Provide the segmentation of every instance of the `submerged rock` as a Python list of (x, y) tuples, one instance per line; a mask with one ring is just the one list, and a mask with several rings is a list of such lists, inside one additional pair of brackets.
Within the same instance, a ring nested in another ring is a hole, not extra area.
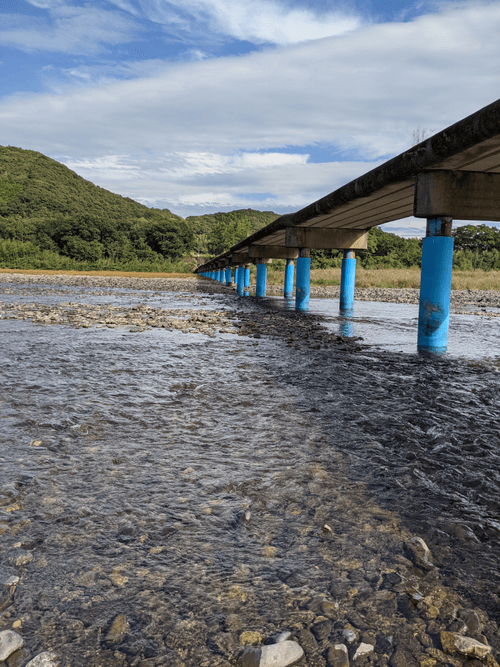
[(328, 659), (328, 663), (330, 667), (349, 667), (349, 660), (347, 647), (343, 644), (337, 644), (330, 647), (327, 655)]
[(492, 648), (470, 637), (463, 636), (455, 633), (443, 631), (440, 634), (441, 643), (444, 651), (451, 654), (456, 653), (472, 657), (484, 658), (491, 653)]
[(420, 567), (426, 570), (429, 570), (435, 567), (432, 561), (432, 555), (427, 545), (423, 539), (417, 536), (404, 543), (404, 548), (407, 555), (417, 567)]
[(129, 632), (129, 624), (125, 615), (120, 613), (113, 621), (111, 626), (105, 638), (107, 643), (113, 644), (117, 644), (123, 641)]

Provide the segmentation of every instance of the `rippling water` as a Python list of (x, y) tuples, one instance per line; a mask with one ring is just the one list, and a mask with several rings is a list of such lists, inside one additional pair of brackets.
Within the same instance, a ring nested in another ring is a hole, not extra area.
[[(20, 575), (21, 581), (11, 600), (1, 602), (0, 631), (19, 619), (26, 644), (23, 660), (46, 648), (56, 648), (70, 665), (230, 665), (237, 654), (241, 631), (254, 630), (266, 637), (283, 628), (294, 628), (311, 665), (325, 665), (326, 642), (334, 642), (346, 624), (381, 636), (420, 629), (429, 638), (452, 625), (461, 606), (480, 609), (489, 642), (498, 650), (497, 626), (499, 607), (500, 376), (495, 364), (452, 359), (432, 360), (365, 347), (360, 353), (335, 348), (319, 350), (285, 347), (278, 337), (258, 339), (219, 334), (214, 338), (155, 329), (134, 335), (125, 329), (83, 329), (37, 326), (28, 321), (1, 321), (0, 462), (2, 467), (0, 491), (0, 576)], [(149, 301), (170, 308), (236, 304), (234, 297), (134, 294), (127, 292), (96, 295), (81, 289), (73, 293), (80, 303)], [(388, 590), (384, 582), (390, 572), (424, 591), (438, 584), (455, 606), (455, 612), (404, 611), (404, 587)], [(439, 571), (438, 580), (412, 570), (402, 543), (414, 534), (427, 541)], [(116, 615), (125, 614), (128, 626), (117, 639), (107, 633)], [(321, 616), (309, 601), (319, 597), (337, 612)], [(325, 636), (308, 631), (312, 623), (331, 623)], [(69, 299), (49, 291), (37, 300)], [(33, 294), (2, 298), (33, 301)], [(380, 647), (376, 664), (385, 665)]]

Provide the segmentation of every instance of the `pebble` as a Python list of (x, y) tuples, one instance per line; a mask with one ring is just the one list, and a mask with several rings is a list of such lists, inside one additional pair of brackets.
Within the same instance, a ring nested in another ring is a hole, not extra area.
[(21, 636), (14, 632), (10, 630), (7, 630), (0, 632), (0, 662), (5, 661), (13, 653), (24, 646), (24, 641)]
[(4, 587), (8, 587), (16, 585), (19, 583), (20, 579), (18, 576), (12, 576), (5, 580), (3, 584)]
[(342, 636), (344, 637), (348, 644), (349, 644), (353, 643), (356, 639), (357, 638), (356, 634), (353, 630), (349, 629), (344, 629), (342, 632)]

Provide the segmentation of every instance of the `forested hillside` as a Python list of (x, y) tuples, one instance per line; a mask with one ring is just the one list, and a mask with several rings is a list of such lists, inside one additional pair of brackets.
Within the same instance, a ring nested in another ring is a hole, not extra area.
[[(138, 271), (188, 271), (193, 269), (197, 262), (221, 253), (279, 216), (274, 213), (247, 209), (189, 217), (185, 220), (166, 209), (149, 208), (131, 199), (114, 194), (87, 181), (63, 165), (35, 151), (0, 146), (0, 268), (88, 269), (110, 269)], [(455, 267), (465, 269), (500, 269), (500, 230), (485, 225), (475, 226), (469, 225), (455, 229)], [(369, 232), (369, 249), (356, 254), (364, 267), (403, 267), (420, 265), (421, 241), (417, 239), (405, 239), (375, 228)], [(322, 268), (341, 265), (342, 252), (313, 250), (313, 267)]]

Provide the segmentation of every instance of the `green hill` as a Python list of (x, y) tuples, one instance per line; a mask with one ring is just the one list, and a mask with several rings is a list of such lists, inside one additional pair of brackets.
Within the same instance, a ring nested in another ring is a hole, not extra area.
[(82, 178), (65, 166), (39, 152), (10, 147), (0, 147), (0, 266), (12, 268), (98, 268), (140, 270), (172, 270), (174, 263), (176, 270), (192, 268), (196, 261), (182, 263), (180, 259), (223, 252), (236, 242), (277, 217), (275, 213), (246, 210), (191, 217), (185, 220), (166, 209), (154, 209), (101, 188)]

